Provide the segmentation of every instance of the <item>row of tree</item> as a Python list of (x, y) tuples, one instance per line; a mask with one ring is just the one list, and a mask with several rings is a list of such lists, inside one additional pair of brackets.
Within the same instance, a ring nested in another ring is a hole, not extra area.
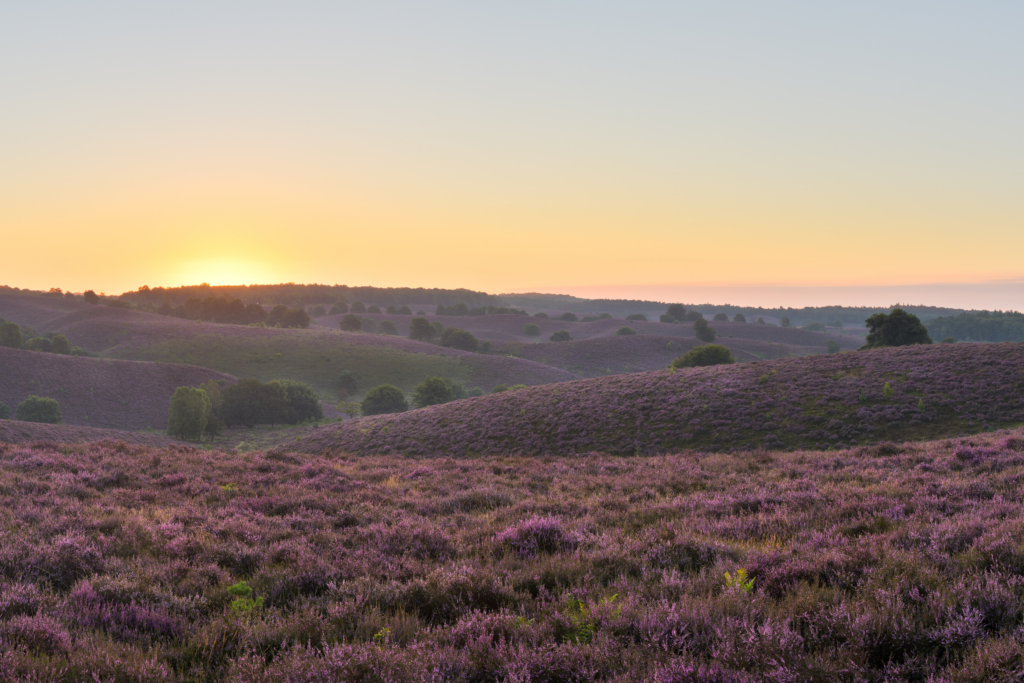
[[(58, 400), (32, 395), (17, 404), (15, 411), (15, 419), (21, 421), (54, 424), (63, 422)], [(0, 401), (0, 419), (10, 419), (10, 408)]]
[(6, 322), (0, 319), (0, 346), (5, 347), (66, 355), (88, 355), (86, 351), (79, 347), (72, 346), (64, 334), (54, 334), (42, 335), (36, 333), (29, 328), (24, 328), (12, 322)]
[(312, 317), (301, 307), (293, 308), (283, 305), (274, 306), (269, 313), (259, 304), (246, 305), (239, 299), (230, 300), (218, 297), (208, 297), (203, 300), (192, 298), (177, 306), (164, 302), (155, 312), (159, 314), (192, 320), (241, 325), (265, 325), (269, 327), (298, 328), (308, 328)]

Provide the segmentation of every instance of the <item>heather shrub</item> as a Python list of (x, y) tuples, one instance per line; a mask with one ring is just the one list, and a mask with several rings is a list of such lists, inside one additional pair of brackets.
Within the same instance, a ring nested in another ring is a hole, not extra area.
[(556, 553), (569, 550), (575, 547), (577, 542), (574, 536), (565, 530), (561, 522), (553, 517), (540, 517), (535, 515), (527, 519), (518, 521), (495, 536), (495, 542), (499, 549), (506, 548), (522, 559), (538, 557), (541, 553)]
[(0, 642), (5, 642), (14, 647), (23, 647), (33, 654), (42, 655), (52, 655), (65, 653), (70, 651), (72, 646), (71, 638), (66, 629), (55, 619), (45, 616), (29, 616), (21, 615), (0, 623)]
[(10, 322), (2, 322), (0, 325), (0, 346), (15, 348), (19, 349), (23, 347), (23, 335), (21, 329), (16, 323)]
[(339, 322), (339, 327), (342, 331), (349, 332), (359, 332), (362, 328), (362, 320), (356, 315), (352, 313), (345, 314)]
[(694, 322), (693, 327), (696, 337), (700, 340), (706, 342), (714, 342), (716, 335), (716, 330), (712, 327), (703, 319), (699, 319)]
[(871, 316), (864, 322), (869, 330), (863, 349), (922, 344), (931, 344), (933, 340), (929, 336), (927, 330), (918, 317), (897, 307), (888, 314), (878, 313)]
[(380, 324), (378, 329), (379, 333), (386, 335), (394, 336), (398, 336), (398, 331), (395, 323), (389, 320), (383, 320)]
[(627, 315), (625, 319), (631, 321), (647, 321), (646, 315), (637, 313), (638, 314), (633, 314)]
[(409, 338), (414, 340), (428, 342), (432, 341), (437, 335), (436, 329), (432, 326), (427, 318), (421, 317), (417, 317), (410, 320), (409, 334)]
[(62, 420), (59, 404), (55, 399), (31, 395), (19, 403), (14, 414), (17, 420), (40, 423), (59, 424)]
[(479, 347), (479, 343), (476, 337), (468, 331), (456, 328), (445, 328), (441, 335), (440, 341), (442, 346), (446, 347), (459, 349), (467, 351), (477, 351)]
[(413, 390), (413, 405), (419, 408), (446, 403), (455, 399), (455, 395), (450, 384), (440, 377), (426, 377), (423, 382), (416, 386)]
[(677, 368), (700, 367), (734, 363), (735, 359), (726, 347), (714, 344), (706, 344), (695, 348), (673, 360), (671, 367)]
[(619, 328), (616, 332), (616, 336), (625, 336), (636, 335), (637, 331), (629, 326), (624, 326)]
[(409, 407), (405, 395), (400, 389), (391, 385), (381, 385), (371, 389), (367, 392), (360, 405), (364, 416), (405, 412)]
[(530, 323), (524, 326), (524, 333), (529, 336), (539, 336), (541, 333), (541, 328), (536, 323)]
[(573, 339), (572, 338), (567, 330), (561, 330), (553, 333), (549, 338), (550, 341), (555, 342), (569, 341)]
[(178, 387), (170, 399), (168, 426), (168, 435), (191, 441), (201, 441), (212, 410), (212, 402), (206, 391), (197, 388), (187, 387)]
[(51, 343), (48, 338), (39, 336), (41, 337), (33, 337), (27, 340), (24, 345), (24, 348), (31, 351), (44, 352), (51, 352)]

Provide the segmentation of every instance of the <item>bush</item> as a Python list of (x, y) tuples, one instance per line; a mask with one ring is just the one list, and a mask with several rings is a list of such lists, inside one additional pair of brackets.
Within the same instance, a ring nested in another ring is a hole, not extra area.
[(933, 343), (925, 327), (917, 316), (906, 312), (901, 308), (894, 308), (890, 314), (879, 313), (871, 316), (865, 322), (869, 330), (863, 349), (925, 344)]
[(72, 351), (72, 348), (66, 336), (60, 334), (56, 334), (51, 341), (51, 345), (50, 352), (63, 355), (71, 355)]
[(349, 370), (345, 370), (340, 373), (337, 383), (340, 398), (344, 400), (357, 393), (359, 385), (357, 376)]
[(826, 328), (824, 324), (819, 322), (813, 322), (804, 326), (802, 329), (812, 331), (824, 332)]
[(491, 393), (500, 393), (504, 392), (508, 390), (508, 386), (505, 384), (499, 384), (494, 386)]
[(784, 316), (780, 318), (780, 323), (781, 327), (787, 328), (791, 326), (791, 322), (789, 318)]
[(362, 302), (357, 301), (351, 304), (351, 312), (359, 314), (362, 314), (367, 312), (366, 306)]
[(361, 323), (362, 331), (372, 334), (376, 332), (377, 326), (375, 319), (371, 318), (361, 318)]
[(578, 317), (574, 313), (570, 312), (566, 312), (561, 315), (559, 319), (563, 321), (572, 322), (578, 322)]
[(956, 338), (952, 337), (946, 337), (942, 339), (940, 343), (945, 344), (953, 344), (957, 342)]
[(349, 309), (348, 303), (340, 302), (335, 304), (334, 304), (330, 310), (330, 314), (335, 315), (348, 313)]
[(524, 326), (524, 333), (529, 336), (539, 336), (541, 333), (541, 328), (536, 323), (530, 323)]
[(21, 349), (24, 343), (23, 336), (20, 328), (16, 323), (10, 322), (0, 323), (0, 346)]
[(319, 401), (319, 397), (311, 386), (294, 380), (283, 379), (271, 381), (267, 384), (279, 386), (283, 390), (285, 397), (285, 405), (281, 421), (287, 424), (299, 424), (309, 421), (315, 421), (324, 419), (322, 408)]
[(758, 317), (756, 324), (760, 324), (762, 325), (766, 324), (763, 318), (764, 317)]
[(5, 419), (5, 420), (10, 418), (10, 410), (8, 406), (4, 403), (0, 401), (0, 419)]
[(713, 320), (716, 321), (726, 321), (726, 323), (729, 319), (728, 315), (724, 313), (719, 313), (714, 316)]
[(356, 332), (362, 330), (362, 321), (358, 316), (352, 313), (348, 313), (342, 317), (342, 318), (339, 322), (339, 327), (342, 331), (349, 332)]
[(546, 313), (542, 312), (537, 312), (539, 313), (535, 313), (533, 317), (548, 319), (549, 317)]
[(379, 333), (387, 335), (397, 336), (398, 332), (395, 323), (389, 320), (383, 320), (380, 324), (378, 329)]
[(200, 388), (186, 387), (178, 387), (170, 399), (168, 426), (167, 432), (170, 436), (190, 441), (201, 441), (212, 410), (212, 402), (206, 391)]
[(436, 321), (431, 323), (431, 325), (435, 331), (435, 336), (438, 337), (443, 333), (445, 328), (442, 322)]
[(223, 403), (221, 419), (229, 426), (240, 424), (250, 427), (256, 424), (274, 424), (286, 422), (287, 396), (282, 385), (272, 383), (264, 384), (255, 379), (245, 378), (232, 385), (227, 387), (222, 391)]
[(677, 358), (672, 361), (671, 367), (676, 368), (701, 367), (732, 363), (736, 362), (730, 351), (724, 346), (713, 344), (707, 344), (696, 348)]
[(687, 312), (685, 307), (681, 304), (675, 303), (677, 304), (670, 304), (667, 309), (666, 314), (678, 321), (684, 320)]
[(703, 314), (698, 311), (688, 311), (686, 315), (686, 322), (693, 322), (704, 319)]
[(363, 415), (367, 416), (383, 414), (399, 413), (408, 410), (408, 403), (402, 391), (396, 387), (385, 384), (370, 389), (366, 394), (360, 405)]
[(412, 315), (412, 311), (406, 304), (397, 309), (397, 315)]
[(469, 351), (477, 351), (479, 346), (477, 338), (468, 331), (456, 328), (446, 328), (441, 335), (441, 346)]
[(98, 295), (92, 290), (87, 290), (83, 293), (83, 297), (86, 303), (95, 305), (99, 303), (100, 299)]
[(450, 383), (439, 377), (426, 377), (424, 381), (413, 389), (413, 404), (419, 408), (446, 403), (456, 399)]
[(674, 324), (680, 321), (668, 314), (662, 314), (659, 318), (659, 322), (664, 323)]
[(570, 341), (572, 338), (567, 330), (561, 330), (553, 333), (549, 338), (550, 341), (555, 342)]
[(647, 321), (646, 315), (637, 313), (638, 314), (633, 314), (626, 316), (625, 320), (632, 321)]
[(59, 424), (62, 420), (59, 404), (55, 399), (31, 395), (16, 406), (15, 416), (17, 420), (39, 423)]
[(839, 352), (841, 347), (837, 341), (833, 340), (827, 340), (825, 345), (827, 353), (831, 354)]
[(28, 350), (42, 352), (50, 352), (51, 348), (51, 341), (45, 337), (34, 337), (27, 340), (24, 347)]
[(623, 336), (636, 335), (637, 333), (635, 329), (627, 326), (624, 326), (619, 328), (616, 332), (616, 336)]
[(370, 305), (366, 310), (366, 314), (381, 314), (381, 310), (378, 306), (374, 305)]
[(422, 317), (412, 318), (410, 323), (409, 334), (410, 339), (427, 342), (432, 341), (438, 333), (430, 323), (427, 318)]
[(393, 305), (390, 305), (386, 307), (385, 312), (390, 315), (395, 315), (398, 313), (398, 309)]
[(703, 319), (698, 319), (693, 325), (695, 336), (700, 340), (706, 342), (713, 342), (716, 337), (716, 330), (712, 327)]
[(327, 313), (325, 307), (321, 305), (316, 305), (318, 306), (314, 306), (310, 312), (310, 315), (314, 318), (324, 317)]
[(742, 313), (738, 313), (733, 316), (733, 321), (739, 323), (746, 323), (747, 321), (745, 317)]

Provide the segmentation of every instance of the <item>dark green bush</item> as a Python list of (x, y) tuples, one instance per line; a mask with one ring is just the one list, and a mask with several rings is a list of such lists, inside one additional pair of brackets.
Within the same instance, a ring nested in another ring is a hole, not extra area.
[(314, 306), (310, 312), (310, 315), (314, 318), (318, 318), (327, 315), (325, 307), (321, 305), (316, 305), (318, 306)]
[(27, 340), (24, 346), (27, 350), (43, 352), (51, 352), (51, 341), (45, 337), (34, 337)]
[(412, 315), (412, 311), (406, 304), (397, 309), (397, 315)]
[(677, 304), (670, 304), (667, 309), (666, 314), (676, 320), (681, 321), (685, 320), (685, 317), (687, 312), (685, 307), (681, 304), (675, 303)]
[(726, 322), (730, 319), (726, 313), (718, 313), (713, 317), (713, 321)]
[(542, 318), (546, 319), (549, 317), (546, 313), (542, 312), (537, 312), (539, 313), (535, 313), (533, 317)]
[(878, 313), (868, 318), (865, 322), (869, 332), (863, 349), (925, 344), (933, 343), (925, 327), (917, 316), (906, 312), (901, 308), (894, 308), (890, 314)]
[(813, 322), (803, 326), (803, 330), (813, 331), (824, 332), (826, 328), (824, 324), (819, 322)]
[(212, 411), (212, 401), (206, 391), (200, 388), (186, 387), (178, 387), (170, 399), (168, 426), (167, 432), (170, 436), (190, 441), (201, 441)]
[(572, 322), (578, 322), (578, 317), (574, 313), (570, 312), (566, 312), (561, 315), (559, 319), (563, 321)]
[(99, 303), (100, 299), (98, 295), (97, 296), (93, 290), (87, 290), (83, 293), (83, 297), (86, 303), (95, 305)]
[(359, 385), (358, 379), (354, 373), (349, 370), (345, 370), (340, 373), (337, 383), (340, 397), (344, 401), (358, 392)]
[(348, 304), (343, 302), (335, 303), (330, 310), (330, 314), (333, 315), (346, 314), (349, 310)]
[(711, 342), (715, 340), (716, 334), (716, 330), (712, 327), (703, 319), (698, 319), (693, 325), (695, 336), (700, 340), (706, 342)]
[(398, 311), (397, 307), (393, 305), (390, 305), (386, 307), (385, 312), (390, 315), (395, 315), (399, 312)]
[(627, 326), (624, 326), (619, 328), (616, 332), (616, 336), (623, 336), (636, 335), (637, 333), (635, 329)]
[(0, 324), (0, 346), (21, 349), (24, 343), (22, 331), (16, 323), (10, 322), (4, 322)]
[(50, 352), (63, 355), (72, 355), (72, 348), (66, 336), (58, 334), (52, 338)]
[(427, 318), (421, 317), (417, 317), (410, 320), (409, 338), (415, 340), (427, 342), (432, 341), (438, 333), (430, 323)]
[(831, 354), (839, 352), (841, 348), (838, 342), (830, 339), (831, 340), (827, 340), (825, 345), (827, 353)]
[(378, 306), (374, 305), (370, 305), (366, 310), (366, 314), (380, 314), (382, 311)]
[(364, 416), (398, 413), (408, 410), (408, 403), (405, 396), (401, 390), (394, 386), (385, 384), (373, 388), (368, 391), (361, 403), (362, 412)]
[(363, 314), (367, 312), (366, 306), (361, 302), (357, 301), (351, 304), (351, 313)]
[(633, 314), (626, 316), (625, 320), (634, 321), (647, 321), (647, 317), (643, 314), (637, 313), (638, 314)]
[(318, 396), (312, 387), (301, 382), (286, 379), (272, 380), (269, 384), (278, 386), (283, 390), (285, 397), (285, 405), (281, 421), (287, 424), (299, 424), (309, 421), (315, 421), (324, 419), (324, 417)]
[(536, 323), (530, 323), (524, 326), (524, 333), (529, 336), (539, 336), (541, 333), (541, 328)]
[(433, 405), (443, 404), (454, 400), (455, 396), (450, 383), (439, 377), (426, 377), (423, 382), (416, 386), (413, 390), (413, 403), (416, 407), (420, 408)]
[(677, 368), (700, 367), (734, 363), (735, 359), (726, 347), (714, 344), (706, 344), (691, 350), (672, 361), (671, 367)]
[(59, 404), (55, 399), (31, 395), (18, 404), (15, 413), (16, 420), (40, 423), (59, 424), (62, 420)]
[(9, 419), (10, 415), (10, 408), (4, 403), (0, 401), (0, 419)]
[(398, 333), (395, 323), (389, 320), (385, 320), (380, 323), (378, 330), (381, 334), (396, 336)]
[(479, 342), (476, 337), (466, 330), (455, 328), (445, 328), (440, 339), (442, 346), (459, 349), (467, 351), (477, 351), (479, 347)]
[(339, 322), (339, 327), (342, 331), (349, 332), (356, 332), (362, 330), (362, 321), (358, 316), (352, 313), (345, 314)]
[(435, 321), (430, 324), (435, 329), (435, 337), (439, 337), (443, 333), (445, 328), (443, 324), (439, 321)]
[(745, 317), (742, 313), (736, 313), (733, 318), (733, 321), (739, 323), (746, 323), (747, 321)]
[(232, 385), (227, 387), (221, 392), (223, 400), (221, 419), (229, 426), (240, 424), (251, 427), (256, 424), (277, 424), (286, 422), (287, 396), (282, 385), (272, 383), (264, 384), (255, 379), (245, 378)]
[(567, 330), (561, 330), (553, 333), (549, 338), (550, 341), (555, 342), (569, 341), (573, 339), (572, 338)]
[(508, 390), (508, 386), (505, 384), (496, 384), (493, 388), (491, 393), (500, 393)]
[(361, 319), (361, 323), (362, 331), (372, 334), (377, 331), (377, 324), (376, 320), (372, 318), (365, 317)]
[(780, 326), (786, 328), (790, 327), (791, 326), (791, 322), (789, 318), (785, 316), (784, 316), (780, 318)]

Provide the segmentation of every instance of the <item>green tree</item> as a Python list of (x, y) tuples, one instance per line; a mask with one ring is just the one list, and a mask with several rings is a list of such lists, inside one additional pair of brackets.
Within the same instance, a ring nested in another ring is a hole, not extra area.
[(696, 337), (700, 340), (706, 342), (713, 342), (716, 337), (716, 330), (707, 323), (707, 321), (701, 318), (694, 322), (693, 327)]
[(0, 419), (5, 419), (3, 420), (9, 419), (10, 415), (10, 410), (8, 406), (4, 403), (0, 401)]
[(541, 334), (541, 330), (540, 326), (534, 323), (527, 323), (524, 328), (524, 333), (529, 336), (538, 336)]
[(86, 303), (95, 305), (99, 303), (100, 297), (92, 290), (87, 290), (83, 293), (83, 297)]
[(397, 315), (398, 311), (397, 307), (393, 305), (390, 305), (386, 307), (385, 312), (390, 315)]
[(838, 353), (841, 348), (838, 342), (830, 339), (831, 340), (827, 340), (825, 345), (827, 353), (831, 354)]
[(307, 384), (293, 380), (279, 379), (267, 383), (280, 387), (285, 396), (285, 405), (282, 421), (287, 424), (298, 424), (308, 421), (322, 420), (324, 417), (318, 396), (313, 388)]
[(366, 306), (362, 302), (356, 301), (351, 306), (351, 312), (359, 314), (365, 314), (367, 311)]
[(200, 388), (186, 387), (178, 387), (171, 398), (169, 407), (168, 432), (170, 436), (190, 441), (201, 441), (212, 410), (212, 402), (206, 391)]
[(670, 304), (667, 309), (666, 314), (678, 321), (684, 321), (687, 312), (685, 307), (681, 304), (676, 303), (674, 304)]
[(342, 331), (349, 332), (356, 332), (362, 330), (362, 321), (358, 316), (352, 313), (345, 314), (339, 322), (339, 327)]
[(444, 325), (439, 321), (435, 321), (430, 324), (435, 329), (435, 337), (440, 337), (443, 333), (445, 329)]
[(55, 424), (61, 423), (62, 419), (59, 403), (54, 399), (31, 395), (16, 406), (15, 416), (17, 420), (29, 422)]
[(435, 337), (437, 333), (426, 317), (417, 317), (410, 320), (409, 338), (414, 340), (428, 342), (432, 341)]
[(869, 332), (863, 349), (924, 344), (933, 343), (925, 327), (917, 316), (906, 312), (901, 308), (894, 308), (890, 314), (878, 313), (869, 317), (865, 322)]
[(714, 321), (725, 322), (729, 320), (727, 313), (717, 313), (713, 318)]
[(439, 377), (426, 377), (422, 383), (416, 386), (413, 390), (413, 403), (416, 407), (420, 408), (433, 405), (443, 404), (454, 400), (455, 396), (450, 383)]
[(384, 320), (380, 322), (379, 331), (381, 334), (394, 336), (398, 335), (398, 331), (396, 327), (395, 323), (389, 320)]
[(340, 373), (337, 383), (339, 396), (340, 400), (346, 400), (357, 393), (359, 385), (358, 379), (352, 371), (345, 370)]
[(791, 322), (789, 318), (785, 316), (784, 316), (780, 318), (780, 326), (786, 328), (790, 327), (791, 326)]
[(578, 322), (578, 317), (574, 313), (570, 312), (565, 312), (560, 316), (560, 320), (570, 322)]
[(405, 396), (401, 390), (391, 385), (385, 384), (373, 388), (368, 391), (360, 404), (363, 415), (367, 416), (383, 414), (399, 413), (408, 410), (408, 403)]
[(616, 332), (616, 336), (623, 336), (636, 335), (637, 333), (635, 329), (627, 326), (624, 326), (619, 328)]
[(667, 313), (665, 314), (661, 314), (659, 318), (659, 322), (664, 323), (674, 324), (680, 322), (675, 318)]
[(638, 313), (634, 314), (627, 315), (625, 319), (629, 321), (647, 321), (647, 317), (643, 314)]
[(0, 346), (21, 349), (24, 343), (21, 328), (16, 323), (10, 322), (0, 323)]
[(288, 309), (280, 321), (282, 327), (289, 328), (296, 328), (307, 329), (311, 321), (309, 314), (302, 308)]
[(69, 355), (73, 352), (71, 346), (67, 338), (62, 334), (56, 334), (51, 341), (51, 352), (54, 353), (64, 355)]
[(466, 330), (455, 328), (446, 328), (441, 336), (441, 342), (442, 346), (469, 351), (477, 351), (479, 347), (479, 342), (476, 337)]
[(693, 349), (672, 361), (671, 368), (677, 368), (700, 367), (735, 363), (735, 359), (726, 347), (715, 344), (706, 344)]
[(381, 310), (378, 306), (374, 305), (370, 305), (366, 310), (366, 314), (381, 314)]
[(347, 303), (343, 302), (339, 302), (334, 304), (330, 310), (330, 314), (333, 315), (345, 314), (349, 312), (349, 307)]
[(287, 403), (286, 393), (280, 385), (264, 384), (255, 379), (244, 378), (222, 390), (223, 404), (223, 413), (222, 418), (228, 426), (240, 424), (250, 427), (256, 424), (275, 424), (285, 422)]
[(553, 333), (548, 339), (552, 342), (557, 342), (568, 341), (573, 340), (569, 332), (565, 330), (561, 330)]
[(39, 336), (41, 337), (33, 337), (27, 340), (24, 347), (29, 350), (43, 352), (51, 352), (51, 343), (49, 339)]
[(546, 313), (542, 312), (538, 312), (533, 315), (533, 317), (548, 319), (549, 317)]
[(310, 312), (310, 315), (315, 318), (324, 317), (327, 313), (325, 307), (320, 305), (314, 307)]
[(491, 393), (500, 393), (504, 392), (508, 390), (508, 386), (505, 384), (496, 384), (493, 388)]
[(397, 311), (397, 315), (412, 315), (412, 310), (406, 305), (402, 305), (404, 306), (399, 307)]
[(745, 317), (742, 313), (736, 313), (733, 318), (733, 321), (739, 323), (746, 323), (747, 321)]

